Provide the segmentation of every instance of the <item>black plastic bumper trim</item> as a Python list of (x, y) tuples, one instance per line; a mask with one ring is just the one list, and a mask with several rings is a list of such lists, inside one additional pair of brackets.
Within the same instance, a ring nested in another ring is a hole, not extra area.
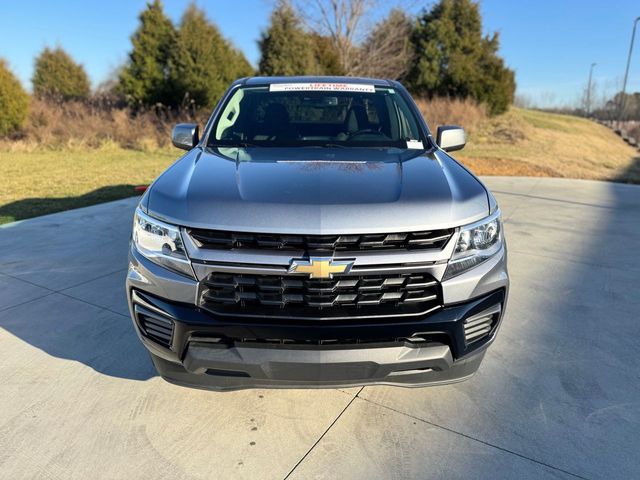
[[(262, 319), (251, 318), (243, 319), (231, 319), (218, 317), (195, 306), (169, 302), (136, 289), (136, 294), (174, 320), (175, 324), (171, 351), (148, 341), (144, 343), (153, 353), (173, 362), (182, 362), (190, 341), (198, 341), (200, 337), (218, 339), (301, 339), (320, 342), (326, 339), (344, 340), (357, 339), (365, 345), (384, 339), (410, 338), (421, 334), (431, 341), (436, 339), (449, 345), (454, 359), (459, 359), (483, 347), (492, 340), (502, 318), (502, 314), (487, 337), (470, 345), (465, 344), (464, 327), (464, 319), (480, 312), (498, 303), (504, 304), (505, 298), (504, 288), (483, 296), (469, 301), (465, 303), (443, 308), (423, 316), (412, 317), (410, 321), (402, 319), (391, 319), (387, 322), (370, 323), (365, 321), (318, 322), (310, 321), (287, 322), (270, 318)], [(316, 350), (333, 347), (321, 345), (309, 345), (305, 347)], [(292, 348), (288, 346), (264, 345), (260, 348)], [(337, 344), (334, 348), (346, 348)]]

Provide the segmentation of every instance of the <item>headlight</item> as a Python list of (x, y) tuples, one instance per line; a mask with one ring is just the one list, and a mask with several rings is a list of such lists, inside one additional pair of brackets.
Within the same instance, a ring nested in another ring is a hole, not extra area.
[(141, 210), (136, 209), (132, 234), (133, 242), (138, 252), (151, 261), (168, 269), (193, 277), (193, 272), (185, 251), (179, 228), (152, 218), (145, 214)]
[(495, 213), (477, 223), (461, 227), (455, 249), (444, 276), (443, 281), (462, 273), (480, 264), (498, 252), (502, 247), (503, 240), (502, 229), (501, 214), (498, 209)]

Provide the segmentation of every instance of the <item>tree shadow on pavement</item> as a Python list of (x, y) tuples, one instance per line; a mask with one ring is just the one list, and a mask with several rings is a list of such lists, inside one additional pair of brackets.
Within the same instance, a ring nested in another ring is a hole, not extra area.
[(615, 181), (623, 183), (627, 183), (636, 184), (640, 183), (640, 165), (640, 155), (633, 158), (632, 163), (627, 168), (624, 173), (618, 176)]
[[(128, 246), (135, 199), (128, 201), (95, 206), (89, 209), (36, 218), (4, 226), (0, 230), (0, 328), (54, 357), (79, 362), (102, 374), (126, 379), (146, 380), (156, 375), (147, 352), (137, 337), (128, 312), (124, 287), (127, 265)], [(117, 185), (98, 189), (88, 194), (68, 199), (53, 199), (54, 204), (46, 206), (51, 210), (65, 208), (72, 202), (74, 207), (104, 199), (120, 198), (134, 192), (132, 185)], [(28, 199), (0, 207), (0, 214), (20, 215), (26, 207), (36, 207), (42, 202), (51, 202), (52, 199)]]
[(15, 336), (54, 357), (79, 362), (104, 375), (133, 380), (147, 380), (157, 375), (148, 354), (135, 333), (131, 319), (127, 316), (97, 307), (63, 294), (54, 293), (21, 306), (0, 312), (0, 326)]
[(130, 184), (121, 184), (102, 187), (78, 196), (60, 197), (41, 197), (27, 198), (8, 203), (0, 206), (0, 224), (6, 223), (49, 214), (72, 209), (79, 208), (129, 197), (141, 194), (135, 190), (135, 186)]

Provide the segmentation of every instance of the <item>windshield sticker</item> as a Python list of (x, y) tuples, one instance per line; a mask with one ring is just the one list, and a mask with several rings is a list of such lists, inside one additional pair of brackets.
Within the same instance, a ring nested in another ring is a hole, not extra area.
[(422, 141), (408, 139), (407, 142), (407, 149), (424, 149), (424, 147)]
[(354, 92), (375, 93), (375, 89), (374, 85), (364, 84), (340, 83), (278, 83), (276, 84), (270, 84), (269, 89), (270, 92), (299, 91), (327, 91), (334, 92), (338, 91), (343, 92)]

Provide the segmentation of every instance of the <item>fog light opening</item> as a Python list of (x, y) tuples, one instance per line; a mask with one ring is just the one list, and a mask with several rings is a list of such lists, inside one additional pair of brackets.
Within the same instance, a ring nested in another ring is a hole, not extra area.
[(464, 320), (465, 341), (467, 344), (471, 344), (480, 341), (489, 335), (496, 323), (500, 315), (501, 309), (501, 304), (497, 304), (489, 308)]

